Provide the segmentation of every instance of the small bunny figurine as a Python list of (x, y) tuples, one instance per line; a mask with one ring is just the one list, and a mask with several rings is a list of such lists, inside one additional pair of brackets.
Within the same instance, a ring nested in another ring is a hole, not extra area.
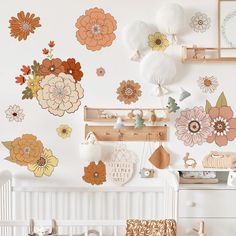
[(40, 236), (48, 236), (49, 234), (49, 228), (41, 227), (40, 226), (37, 230), (37, 235)]
[(199, 234), (197, 235), (199, 236), (206, 236), (206, 234), (204, 232), (204, 221), (201, 221), (200, 223), (199, 230), (195, 229), (192, 229)]

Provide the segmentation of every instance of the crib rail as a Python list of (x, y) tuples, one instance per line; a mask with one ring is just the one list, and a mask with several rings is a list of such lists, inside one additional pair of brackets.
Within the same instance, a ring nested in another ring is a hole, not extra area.
[[(92, 229), (98, 232), (98, 236), (117, 236), (124, 235), (126, 221), (115, 221), (109, 220), (103, 221), (99, 220), (95, 221), (75, 220), (64, 220), (62, 221), (57, 221), (58, 229), (58, 235), (69, 236), (89, 236), (88, 232)], [(29, 232), (29, 221), (0, 221), (0, 228), (3, 227), (8, 229), (9, 234), (5, 235), (10, 236), (27, 235)], [(46, 227), (51, 228), (51, 221), (35, 221), (35, 228), (39, 227)]]
[[(7, 221), (12, 220), (12, 176), (10, 172), (8, 171), (4, 171), (0, 172), (0, 221)], [(9, 232), (9, 230), (5, 227), (1, 227), (0, 230), (0, 235), (10, 235)]]
[(155, 219), (164, 218), (163, 207), (163, 203), (164, 199), (163, 194), (163, 188), (154, 187), (94, 187), (90, 188), (80, 187), (73, 187), (69, 188), (59, 187), (14, 187), (13, 190), (18, 201), (19, 205), (16, 214), (16, 219), (27, 220), (31, 218), (41, 220), (50, 219), (54, 218), (60, 220), (105, 220), (109, 219), (114, 220), (120, 220), (131, 218), (138, 218)]

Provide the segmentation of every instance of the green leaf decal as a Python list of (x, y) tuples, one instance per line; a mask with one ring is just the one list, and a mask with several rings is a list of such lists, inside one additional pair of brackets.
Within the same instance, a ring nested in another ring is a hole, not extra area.
[(2, 143), (9, 151), (11, 148), (11, 141), (5, 141), (7, 142), (2, 142)]
[(26, 99), (32, 99), (33, 98), (33, 94), (31, 89), (28, 87), (26, 87), (24, 91), (21, 93), (23, 94), (22, 98), (23, 100)]
[(12, 156), (9, 156), (5, 158), (5, 160), (15, 163), (15, 161), (10, 157)]
[(34, 76), (41, 74), (39, 72), (40, 64), (41, 63), (39, 63), (35, 60), (34, 59), (33, 64), (31, 67), (33, 75), (36, 75)]
[(216, 107), (220, 108), (224, 106), (227, 106), (227, 102), (226, 98), (224, 94), (224, 92), (222, 92), (217, 101), (216, 106)]
[(212, 107), (211, 103), (207, 100), (206, 101), (205, 109), (206, 113), (210, 113), (209, 112)]

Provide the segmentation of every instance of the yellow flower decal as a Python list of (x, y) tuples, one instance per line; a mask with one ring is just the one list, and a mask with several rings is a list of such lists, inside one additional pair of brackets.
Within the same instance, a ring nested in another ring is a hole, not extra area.
[(59, 136), (64, 139), (67, 138), (69, 138), (71, 136), (72, 128), (67, 125), (63, 124), (61, 125), (56, 129), (58, 136)]
[(54, 166), (55, 168), (58, 164), (58, 159), (55, 157), (50, 149), (47, 149), (45, 148), (39, 160), (34, 164), (29, 164), (27, 168), (28, 168), (28, 170), (33, 172), (36, 178), (37, 177), (42, 177), (43, 175), (50, 176), (54, 170)]
[(40, 82), (43, 80), (43, 76), (40, 76), (38, 75), (33, 78), (29, 78), (27, 86), (30, 88), (34, 97), (37, 97), (37, 92), (41, 89), (43, 88), (40, 86)]
[(169, 42), (166, 36), (165, 35), (160, 33), (161, 32), (157, 32), (154, 34), (150, 34), (148, 38), (148, 44), (151, 49), (157, 51), (163, 51), (169, 46)]

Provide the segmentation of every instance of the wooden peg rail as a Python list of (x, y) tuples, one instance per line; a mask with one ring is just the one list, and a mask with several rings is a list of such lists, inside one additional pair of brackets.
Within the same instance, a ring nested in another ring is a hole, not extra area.
[(84, 109), (84, 121), (91, 122), (112, 122), (114, 123), (119, 116), (121, 118), (123, 122), (129, 122), (133, 123), (134, 119), (134, 117), (132, 118), (128, 116), (133, 110), (134, 114), (140, 111), (142, 111), (144, 115), (142, 117), (146, 123), (150, 118), (148, 113), (151, 111), (155, 112), (157, 118), (156, 122), (168, 122), (170, 119), (168, 109), (164, 108), (92, 108), (85, 106)]
[(119, 130), (114, 129), (113, 126), (91, 126), (86, 124), (85, 129), (85, 138), (89, 132), (93, 132), (96, 136), (99, 142), (100, 141), (164, 141), (162, 142), (167, 141), (167, 126), (146, 126), (140, 129), (136, 129), (132, 126), (126, 126), (125, 129)]

